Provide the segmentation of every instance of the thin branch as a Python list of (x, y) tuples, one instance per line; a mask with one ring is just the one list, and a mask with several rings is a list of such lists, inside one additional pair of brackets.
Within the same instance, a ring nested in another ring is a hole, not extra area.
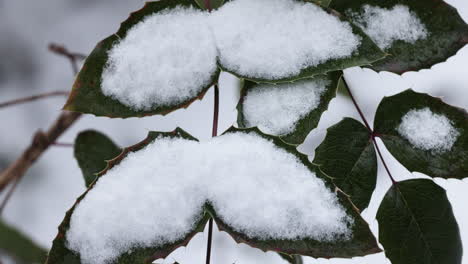
[[(40, 131), (36, 132), (29, 146), (24, 151), (18, 159), (11, 164), (5, 170), (0, 173), (0, 191), (2, 191), (8, 184), (17, 179), (22, 177), (27, 171), (48, 148), (53, 145), (64, 132), (80, 118), (81, 114), (74, 112), (63, 111), (46, 132)], [(76, 53), (72, 53), (62, 46), (54, 44), (49, 44), (49, 50), (59, 55), (64, 56), (69, 60), (73, 67), (73, 72), (76, 76), (78, 69), (77, 60), (85, 58), (86, 56)]]
[(50, 43), (48, 49), (52, 52), (58, 55), (66, 57), (70, 61), (72, 68), (74, 74), (76, 75), (78, 72), (78, 66), (77, 61), (86, 59), (86, 55), (80, 53), (70, 52), (65, 46), (54, 43)]
[(26, 172), (43, 153), (70, 127), (81, 115), (80, 113), (70, 112), (63, 111), (47, 132), (40, 131), (36, 132), (31, 143), (18, 159), (3, 171), (0, 175), (0, 191), (4, 189), (9, 183), (17, 178), (22, 177)]
[(376, 140), (376, 134), (370, 126), (363, 113), (357, 102), (354, 97), (349, 86), (346, 81), (344, 74), (342, 78), (342, 79), (344, 83), (344, 86), (350, 96), (351, 100), (352, 100), (353, 104), (358, 112), (367, 129), (368, 129), (372, 140), (379, 157), (382, 162), (387, 173), (392, 182), (392, 184), (396, 184), (397, 182), (392, 175), (382, 155)]
[[(216, 137), (217, 136), (219, 117), (219, 88), (217, 84), (215, 84), (214, 89), (214, 103), (213, 120), (212, 133), (212, 137)], [(211, 254), (212, 245), (213, 227), (213, 219), (211, 218), (209, 219), (208, 230), (207, 248), (206, 257), (206, 264), (210, 264)]]
[(66, 91), (53, 91), (55, 92), (51, 92), (30, 96), (21, 98), (1, 103), (0, 104), (0, 108), (16, 105), (34, 101), (51, 97), (60, 96), (68, 96), (70, 92)]
[(74, 144), (72, 143), (65, 143), (56, 142), (52, 143), (53, 146), (62, 147), (74, 147)]
[(12, 195), (19, 183), (20, 179), (21, 180), (20, 176), (13, 181), (13, 182), (11, 187), (7, 193), (6, 194), (1, 204), (0, 205), (0, 217), (3, 212)]

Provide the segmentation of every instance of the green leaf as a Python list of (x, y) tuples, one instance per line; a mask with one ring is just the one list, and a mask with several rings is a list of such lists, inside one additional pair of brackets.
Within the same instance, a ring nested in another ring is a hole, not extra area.
[(81, 169), (85, 181), (86, 187), (89, 187), (96, 178), (97, 173), (105, 169), (107, 165), (107, 161), (117, 156), (121, 153), (121, 149), (109, 138), (105, 135), (97, 131), (91, 130), (80, 132), (75, 140), (74, 149), (74, 154), (79, 166)]
[(386, 256), (390, 259), (393, 264), (434, 264), (438, 263), (449, 264), (460, 264), (462, 259), (462, 245), (457, 223), (453, 214), (451, 205), (447, 198), (445, 190), (430, 180), (424, 179), (416, 179), (396, 183), (386, 194), (377, 213), (377, 219), (379, 223), (379, 240), (384, 247)]
[(287, 261), (291, 264), (303, 264), (303, 261), (301, 256), (299, 255), (290, 255), (282, 253), (279, 253), (280, 257)]
[[(374, 129), (376, 134), (380, 137), (387, 148), (395, 158), (409, 170), (420, 172), (432, 177), (453, 178), (460, 179), (468, 176), (468, 115), (465, 110), (448, 105), (438, 98), (431, 97), (430, 95), (416, 92), (412, 90), (408, 90), (393, 96), (384, 98), (381, 102), (377, 110), (374, 123)], [(398, 133), (397, 129), (401, 122), (403, 116), (411, 110), (418, 109), (422, 109), (427, 107), (436, 114), (442, 114), (452, 121), (452, 125), (460, 134), (454, 144), (449, 151), (441, 152), (437, 152), (421, 149), (414, 146), (405, 138)]]
[(14, 228), (5, 223), (0, 219), (0, 251), (7, 254), (17, 260), (26, 263), (41, 263), (45, 260), (47, 255), (47, 251), (33, 242), (32, 240)]
[[(335, 59), (331, 59), (317, 65), (302, 69), (300, 73), (296, 75), (282, 78), (274, 79), (255, 78), (253, 77), (244, 75), (228, 68), (224, 65), (220, 64), (220, 68), (224, 71), (226, 71), (240, 78), (252, 81), (252, 82), (271, 83), (289, 82), (312, 77), (316, 75), (321, 75), (336, 71), (340, 71), (344, 69), (356, 66), (360, 66), (369, 65), (374, 62), (383, 59), (386, 55), (362, 30), (354, 24), (350, 23), (353, 33), (361, 37), (361, 43), (354, 53), (347, 57)], [(344, 22), (349, 22), (345, 17), (338, 12), (329, 8), (320, 7), (329, 14), (336, 17)], [(299, 0), (307, 2), (309, 0)]]
[(347, 0), (333, 0), (330, 7), (339, 11), (346, 15), (350, 12), (357, 13), (362, 12), (363, 5), (369, 5), (384, 8), (392, 8), (397, 4), (409, 6), (410, 11), (415, 13), (426, 27), (429, 33), (428, 38), (418, 40), (413, 44), (402, 41), (396, 41), (385, 51), (390, 54), (385, 59), (374, 63), (369, 67), (377, 71), (388, 71), (400, 74), (409, 71), (417, 71), (421, 69), (429, 68), (435, 64), (445, 61), (468, 43), (468, 26), (461, 17), (455, 8), (440, 0), (355, 0), (351, 1)]
[[(277, 135), (283, 140), (288, 143), (298, 145), (304, 142), (307, 136), (318, 124), (322, 114), (326, 111), (331, 100), (336, 96), (339, 79), (342, 75), (341, 70), (336, 72), (333, 72), (326, 75), (326, 79), (330, 81), (330, 82), (321, 96), (319, 105), (305, 116), (303, 118), (299, 119), (293, 131), (285, 135)], [(264, 86), (260, 86), (256, 83), (249, 81), (245, 81), (241, 94), (241, 98), (237, 107), (238, 111), (238, 115), (237, 122), (240, 128), (244, 128), (249, 127), (244, 112), (244, 98), (249, 92)], [(273, 85), (270, 89), (276, 89)], [(322, 76), (318, 76), (315, 78), (322, 78)]]
[[(352, 237), (348, 240), (340, 240), (325, 242), (311, 239), (295, 240), (270, 240), (252, 239), (241, 233), (237, 232), (219, 218), (210, 202), (206, 203), (200, 220), (195, 224), (195, 228), (189, 232), (184, 239), (158, 247), (148, 248), (136, 248), (120, 257), (112, 263), (128, 264), (148, 262), (159, 258), (163, 258), (179, 247), (186, 245), (195, 234), (202, 231), (209, 218), (214, 218), (218, 227), (231, 235), (235, 240), (263, 250), (275, 251), (292, 255), (296, 254), (327, 258), (336, 257), (343, 257), (347, 258), (380, 252), (376, 241), (367, 224), (345, 194), (337, 192), (339, 202), (353, 222), (351, 229)], [(80, 263), (80, 256), (68, 249), (65, 237), (70, 225), (71, 216), (75, 208), (89, 191), (93, 191), (94, 182), (83, 195), (79, 197), (76, 203), (67, 213), (59, 229), (59, 233), (54, 241), (46, 264), (67, 264)], [(273, 142), (280, 148), (294, 155), (309, 169), (325, 182), (330, 191), (335, 191), (335, 187), (330, 179), (315, 166), (310, 163), (307, 156), (298, 152), (294, 146), (284, 143), (281, 139), (261, 133), (258, 129), (241, 129), (231, 128), (226, 132), (254, 133)], [(114, 166), (118, 164), (131, 152), (139, 151), (158, 138), (163, 137), (180, 137), (190, 140), (196, 140), (181, 129), (169, 133), (151, 132), (145, 140), (138, 144), (126, 149), (116, 158), (110, 161), (107, 168), (99, 174), (99, 177), (106, 177), (106, 172)]]
[(193, 0), (160, 0), (162, 1), (147, 2), (142, 9), (131, 14), (129, 18), (122, 23), (118, 32), (99, 42), (92, 52), (87, 58), (83, 67), (76, 78), (73, 88), (64, 109), (66, 110), (93, 114), (97, 116), (104, 116), (116, 118), (140, 117), (158, 114), (164, 115), (181, 108), (186, 108), (194, 101), (198, 99), (202, 99), (207, 90), (216, 82), (219, 72), (213, 74), (211, 82), (206, 84), (198, 95), (183, 102), (174, 105), (160, 106), (156, 106), (149, 110), (137, 111), (123, 104), (117, 100), (102, 94), (101, 85), (102, 74), (108, 60), (108, 53), (111, 48), (122, 39), (126, 37), (127, 33), (137, 24), (146, 18), (162, 10), (179, 6), (189, 6), (199, 8)]
[[(196, 0), (194, 1), (203, 9), (213, 9), (213, 10), (218, 8), (224, 4), (224, 0)], [(209, 8), (206, 6), (207, 2), (208, 1), (209, 1)]]
[(351, 118), (346, 118), (328, 129), (327, 134), (323, 142), (319, 145), (315, 151), (315, 157), (313, 163), (318, 165), (324, 173), (332, 178), (337, 187), (347, 194), (359, 210), (364, 210), (368, 205), (376, 185), (377, 173), (377, 159), (370, 132), (363, 124)]

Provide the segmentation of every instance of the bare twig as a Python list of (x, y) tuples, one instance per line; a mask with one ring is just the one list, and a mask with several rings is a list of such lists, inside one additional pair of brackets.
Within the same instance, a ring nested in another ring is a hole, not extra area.
[(0, 104), (0, 108), (16, 105), (33, 101), (46, 98), (58, 96), (66, 96), (70, 95), (68, 91), (55, 91), (53, 92), (49, 92), (32, 96), (30, 96), (13, 100), (1, 103)]
[(65, 57), (69, 59), (71, 63), (74, 74), (78, 73), (78, 68), (77, 61), (80, 60), (84, 60), (86, 57), (86, 55), (78, 53), (70, 52), (65, 46), (54, 43), (50, 43), (52, 44), (49, 44), (49, 50), (54, 53)]
[(3, 190), (10, 182), (19, 177), (22, 177), (31, 166), (58, 138), (61, 135), (82, 115), (79, 113), (63, 111), (47, 132), (40, 131), (36, 132), (31, 143), (18, 159), (0, 174), (0, 190)]
[[(2, 172), (0, 174), (0, 191), (2, 191), (8, 184), (17, 179), (22, 177), (26, 172), (34, 163), (50, 146), (54, 144), (57, 140), (82, 114), (79, 113), (63, 111), (46, 132), (40, 131), (36, 132), (31, 143), (21, 155), (21, 156)], [(72, 53), (62, 46), (54, 44), (49, 44), (49, 50), (59, 55), (64, 56), (69, 59), (74, 73), (76, 76), (78, 69), (77, 60), (87, 57), (78, 53)]]
[(51, 144), (58, 147), (72, 147), (75, 145), (71, 143), (63, 143), (59, 142), (55, 142)]
[(3, 200), (0, 205), (0, 215), (2, 214), (5, 208), (13, 193), (18, 185), (18, 184), (21, 179), (19, 176), (18, 178), (16, 178), (12, 184), (11, 188), (9, 190), (6, 194)]

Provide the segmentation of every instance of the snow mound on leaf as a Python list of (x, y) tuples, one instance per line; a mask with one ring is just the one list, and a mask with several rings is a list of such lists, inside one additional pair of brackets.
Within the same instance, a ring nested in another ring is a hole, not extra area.
[(428, 107), (417, 110), (415, 108), (404, 115), (400, 124), (397, 129), (398, 132), (417, 148), (425, 150), (430, 150), (439, 153), (448, 151), (452, 148), (460, 133), (453, 125), (453, 122), (444, 115), (433, 113)]
[(203, 88), (208, 86), (217, 70), (217, 51), (211, 31), (207, 22), (207, 13), (196, 9), (179, 6), (175, 8), (164, 10), (147, 18), (132, 28), (123, 39), (110, 49), (108, 62), (102, 75), (102, 82), (101, 86), (103, 94), (113, 98), (135, 110), (149, 110), (156, 107), (171, 106), (185, 102), (199, 95)]
[(243, 102), (243, 111), (245, 122), (248, 127), (252, 127), (256, 126), (261, 130), (267, 133), (275, 135), (285, 135), (293, 132), (299, 120), (303, 118), (312, 111), (317, 108), (320, 103), (321, 96), (331, 82), (325, 78), (315, 78), (296, 82), (277, 85), (267, 84), (261, 84), (248, 91)]
[(417, 40), (424, 39), (429, 35), (428, 30), (416, 14), (409, 10), (408, 6), (399, 4), (390, 9), (367, 5), (364, 5), (360, 13), (347, 12), (351, 19), (362, 28), (381, 49), (388, 49), (396, 41), (401, 40), (405, 42), (414, 44)]
[(220, 52), (220, 63), (229, 70), (251, 78), (278, 79), (297, 75), (304, 69), (334, 59), (349, 57), (357, 49), (361, 42), (361, 38), (353, 33), (349, 23), (340, 21), (337, 17), (329, 14), (315, 4), (292, 0), (234, 0), (226, 3), (211, 15), (210, 19), (217, 45)]
[(343, 240), (351, 237), (349, 226), (353, 222), (338, 202), (336, 195), (294, 155), (276, 146), (273, 142), (253, 133), (228, 133), (204, 143), (177, 138), (160, 137), (140, 151), (131, 153), (119, 164), (104, 175), (77, 206), (71, 218), (70, 227), (66, 235), (68, 247), (80, 254), (82, 262), (86, 264), (107, 263), (114, 260), (120, 255), (137, 247), (156, 247), (181, 240), (191, 232), (202, 215), (204, 203), (210, 203), (224, 223), (251, 238), (264, 239), (293, 239), (310, 238), (323, 241)]

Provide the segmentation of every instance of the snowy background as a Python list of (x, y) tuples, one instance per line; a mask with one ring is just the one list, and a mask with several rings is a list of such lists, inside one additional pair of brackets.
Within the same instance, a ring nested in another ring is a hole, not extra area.
[[(125, 19), (130, 12), (142, 7), (144, 0), (110, 0), (0, 0), (0, 102), (19, 97), (43, 92), (70, 89), (73, 81), (73, 75), (68, 61), (47, 51), (47, 46), (51, 41), (65, 44), (70, 50), (89, 54), (97, 42), (117, 30), (119, 23)], [(84, 183), (71, 148), (54, 147), (49, 149), (23, 179), (2, 216), (5, 220), (33, 238), (39, 244), (49, 248), (57, 232), (57, 227), (78, 195), (84, 191)], [(346, 70), (346, 76), (368, 119), (372, 121), (377, 105), (384, 95), (392, 95), (408, 88), (442, 97), (447, 103), (468, 109), (468, 46), (454, 57), (443, 63), (417, 73), (408, 73), (401, 76), (356, 68)], [(212, 108), (212, 89), (202, 101), (198, 101), (185, 110), (180, 110), (165, 117), (151, 117), (127, 120), (100, 118), (85, 115), (58, 141), (71, 143), (79, 131), (91, 128), (105, 132), (121, 146), (127, 146), (142, 140), (150, 130), (168, 131), (180, 126), (199, 139), (209, 139), (211, 132)], [(0, 110), (0, 168), (17, 157), (30, 142), (32, 134), (38, 129), (46, 129), (59, 114), (65, 98), (53, 98), (25, 105), (16, 106)], [(286, 263), (273, 253), (264, 253), (244, 245), (238, 245), (225, 233), (216, 232), (214, 236), (213, 264)], [(339, 121), (346, 115), (359, 119), (353, 106), (347, 98), (339, 96), (330, 103), (329, 110), (323, 115), (318, 128), (312, 132), (300, 150), (313, 156), (314, 149), (324, 138), (326, 128)], [(464, 244), (468, 245), (468, 214), (465, 203), (468, 199), (468, 181), (435, 179), (437, 183), (446, 189), (460, 227), (461, 234)], [(223, 73), (220, 83), (221, 94), (220, 133), (236, 120), (235, 106), (238, 99), (238, 86), (234, 77)], [(157, 263), (168, 263), (176, 260), (183, 264), (204, 262), (206, 234), (198, 234), (186, 248), (180, 248), (166, 260)], [(380, 165), (378, 179), (378, 186), (373, 196), (370, 207), (362, 213), (370, 224), (373, 231), (377, 234), (378, 228), (375, 216), (379, 204), (391, 183)], [(306, 263), (352, 264), (379, 264), (390, 263), (382, 253), (350, 260), (328, 260), (307, 258)], [(417, 173), (410, 173), (384, 150), (385, 159), (390, 163), (390, 169), (398, 180), (427, 176)], [(464, 0), (447, 1), (457, 8), (464, 19), (468, 22), (468, 2)], [(468, 264), (468, 257), (464, 257), (463, 263)]]

